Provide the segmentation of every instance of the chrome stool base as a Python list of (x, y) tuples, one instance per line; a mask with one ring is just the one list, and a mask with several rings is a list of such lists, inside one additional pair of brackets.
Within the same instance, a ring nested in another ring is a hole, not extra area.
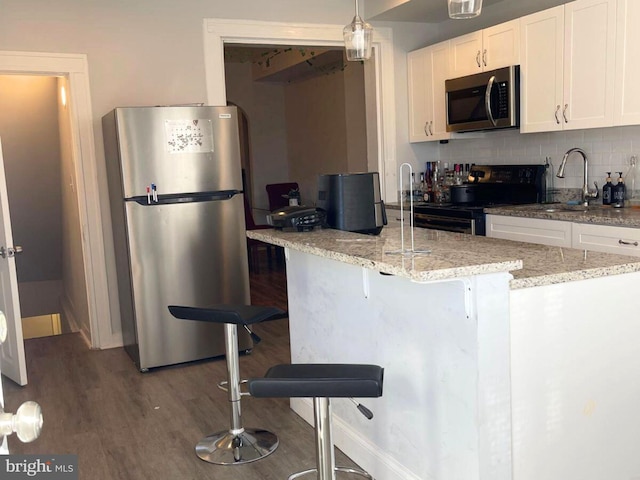
[(206, 437), (197, 444), (195, 450), (198, 457), (206, 462), (219, 465), (240, 465), (252, 462), (268, 456), (275, 451), (279, 443), (278, 439), (276, 435), (266, 430), (245, 428), (243, 432), (238, 434), (234, 434), (227, 430), (225, 431), (217, 432)]
[[(333, 479), (335, 479), (335, 473), (337, 472), (357, 475), (373, 480), (375, 479), (371, 475), (364, 471), (360, 470), (343, 467), (335, 467), (334, 472)], [(306, 470), (301, 472), (295, 473), (289, 476), (287, 480), (293, 480), (312, 473), (319, 473), (317, 468), (312, 469)]]

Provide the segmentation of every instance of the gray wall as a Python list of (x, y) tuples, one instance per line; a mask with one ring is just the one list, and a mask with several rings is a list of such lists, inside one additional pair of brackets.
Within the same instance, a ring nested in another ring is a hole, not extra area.
[(61, 220), (62, 216), (60, 159), (60, 148), (58, 132), (57, 95), (57, 80), (53, 77), (17, 76), (0, 76), (0, 136), (2, 140), (10, 210), (12, 214), (12, 224), (14, 243), (23, 246), (24, 252), (16, 258), (18, 282), (32, 282), (58, 280), (62, 278), (61, 246), (62, 242)]
[(360, 63), (347, 64), (344, 71), (316, 76), (303, 81), (289, 84), (285, 89), (286, 113), (290, 179), (299, 183), (303, 203), (310, 205), (316, 204), (317, 196), (317, 179), (319, 174), (366, 171), (367, 154), (366, 149), (363, 68)]
[[(268, 202), (265, 189), (266, 184), (293, 181), (299, 182), (304, 204), (314, 204), (317, 196), (317, 176), (322, 173), (353, 172), (367, 171), (367, 150), (365, 124), (364, 71), (361, 63), (349, 63), (343, 71), (330, 71), (304, 80), (281, 83), (251, 80), (251, 61), (230, 61), (225, 64), (227, 99), (243, 108), (249, 118), (249, 133), (251, 145), (254, 209), (268, 210)], [(255, 212), (256, 221), (262, 217)]]
[[(227, 99), (242, 108), (248, 117), (251, 161), (251, 173), (253, 186), (252, 205), (254, 209), (268, 210), (268, 201), (265, 188), (265, 184), (288, 181), (289, 175), (288, 159), (286, 139), (286, 123), (284, 109), (284, 88), (282, 84), (266, 82), (253, 82), (251, 74), (252, 63), (248, 62), (226, 62), (225, 68), (227, 91)], [(255, 222), (264, 223), (257, 218)]]

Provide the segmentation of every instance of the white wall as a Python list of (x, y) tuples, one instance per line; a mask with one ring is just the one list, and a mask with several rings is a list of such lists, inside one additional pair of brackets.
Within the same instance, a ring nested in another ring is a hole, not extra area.
[(62, 293), (61, 304), (66, 326), (70, 325), (72, 330), (79, 329), (87, 339), (91, 339), (89, 312), (87, 300), (87, 288), (85, 279), (81, 225), (77, 194), (77, 183), (72, 148), (72, 139), (70, 125), (70, 104), (62, 105), (60, 89), (64, 87), (68, 96), (69, 88), (67, 78), (57, 78), (58, 94), (58, 116), (61, 164), (62, 222)]

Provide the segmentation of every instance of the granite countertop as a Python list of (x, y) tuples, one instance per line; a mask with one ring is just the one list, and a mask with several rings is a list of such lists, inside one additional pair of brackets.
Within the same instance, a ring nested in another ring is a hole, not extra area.
[(484, 208), (485, 213), (498, 215), (566, 221), (576, 223), (583, 223), (635, 228), (640, 228), (640, 209), (622, 208), (614, 208), (609, 206), (595, 205), (586, 208), (580, 205), (569, 205), (557, 203), (550, 204), (531, 204)]
[[(286, 232), (275, 230), (255, 230), (246, 232), (248, 237), (276, 245), (411, 279), (415, 281), (433, 281), (498, 272), (510, 272), (513, 278), (509, 283), (512, 289), (546, 285), (640, 271), (640, 258), (563, 248), (418, 228), (414, 232), (414, 246), (416, 251), (424, 249), (431, 250), (429, 254), (413, 255), (389, 254), (401, 250), (401, 227), (385, 227), (379, 236), (370, 236), (330, 229), (315, 230), (310, 232)], [(405, 227), (405, 249), (411, 249), (411, 238), (409, 229)]]

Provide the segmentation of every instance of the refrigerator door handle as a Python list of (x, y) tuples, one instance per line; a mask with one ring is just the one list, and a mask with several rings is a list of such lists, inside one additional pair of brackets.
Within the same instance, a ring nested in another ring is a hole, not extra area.
[(137, 196), (126, 198), (125, 201), (135, 202), (143, 206), (148, 206), (174, 204), (203, 202), (228, 200), (232, 198), (236, 195), (243, 192), (240, 190), (225, 190), (221, 191), (192, 193), (176, 194), (170, 194), (158, 195), (156, 200), (147, 196)]

